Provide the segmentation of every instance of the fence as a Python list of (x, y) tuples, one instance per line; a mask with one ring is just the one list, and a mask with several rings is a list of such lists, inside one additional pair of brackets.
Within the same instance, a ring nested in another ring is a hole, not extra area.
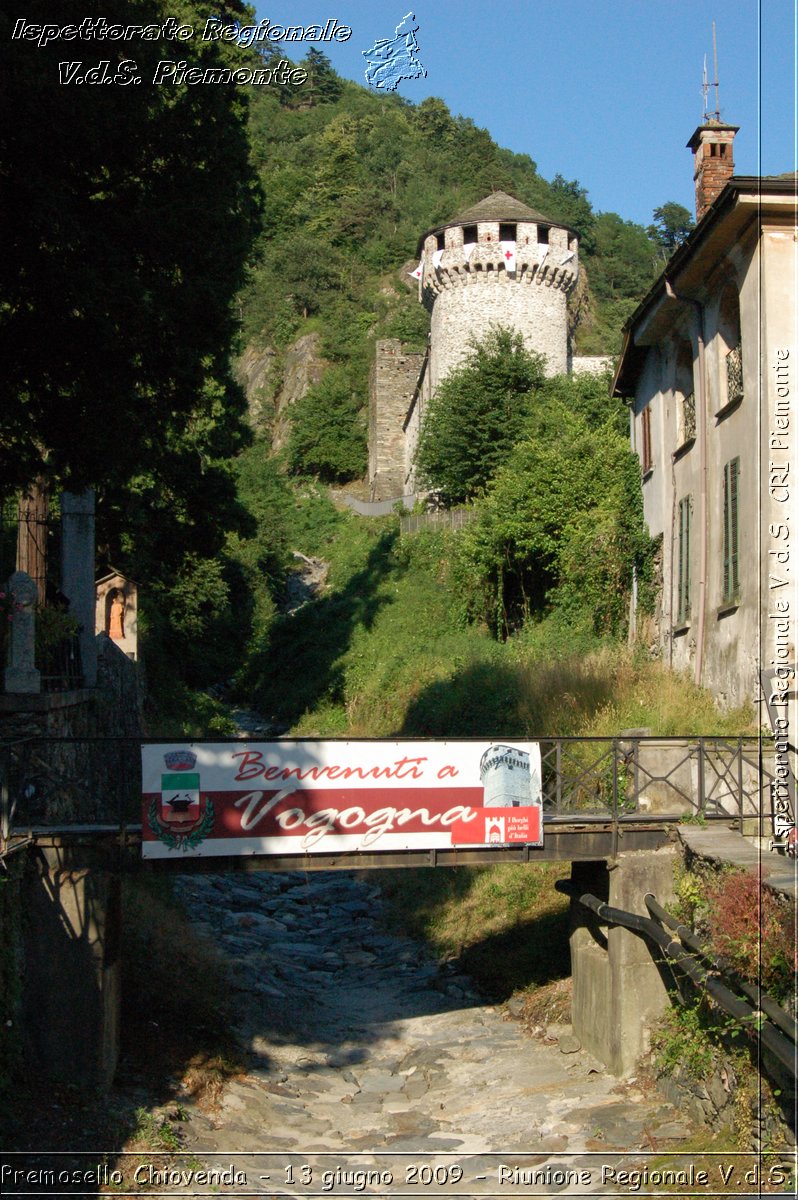
[[(763, 833), (769, 833), (773, 814), (770, 788), (774, 781), (774, 746), (771, 738), (640, 738), (541, 738), (543, 813), (548, 821), (588, 825), (594, 822), (613, 823), (616, 828), (625, 822), (687, 819), (718, 820), (757, 818)], [(58, 738), (32, 737), (0, 742), (0, 778), (5, 836), (13, 829), (22, 834), (33, 827), (63, 827), (93, 823), (121, 826), (139, 822), (141, 799), (140, 738)]]
[(425, 529), (436, 528), (448, 528), (454, 530), (462, 528), (476, 518), (476, 511), (472, 508), (460, 507), (447, 510), (434, 511), (418, 514), (411, 514), (400, 517), (400, 529), (402, 534), (415, 533)]

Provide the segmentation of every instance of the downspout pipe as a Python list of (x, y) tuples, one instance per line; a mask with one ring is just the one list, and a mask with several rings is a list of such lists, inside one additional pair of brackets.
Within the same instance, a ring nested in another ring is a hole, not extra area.
[(697, 395), (699, 455), (700, 497), (699, 579), (698, 620), (696, 632), (696, 652), (694, 674), (694, 683), (701, 685), (703, 666), (705, 635), (708, 547), (708, 487), (706, 391), (704, 320), (704, 307), (698, 300), (677, 294), (669, 279), (665, 278), (665, 292), (669, 298), (693, 306), (697, 319), (698, 377), (696, 390)]

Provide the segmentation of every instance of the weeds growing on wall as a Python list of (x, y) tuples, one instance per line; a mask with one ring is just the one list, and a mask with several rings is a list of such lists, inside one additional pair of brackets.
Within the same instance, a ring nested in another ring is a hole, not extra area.
[(792, 907), (779, 901), (775, 894), (763, 886), (755, 873), (735, 870), (722, 873), (707, 890), (706, 926), (712, 943), (719, 955), (747, 980), (758, 983), (765, 991), (779, 1001), (794, 1004), (796, 961), (795, 913)]

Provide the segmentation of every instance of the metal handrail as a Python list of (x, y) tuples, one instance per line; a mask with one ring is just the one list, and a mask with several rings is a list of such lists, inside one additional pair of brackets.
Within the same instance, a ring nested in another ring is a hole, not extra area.
[(644, 898), (644, 902), (652, 915), (664, 925), (673, 930), (684, 945), (693, 950), (716, 970), (720, 971), (733, 985), (756, 1003), (758, 1008), (762, 1011), (795, 1043), (798, 1039), (798, 1022), (757, 985), (749, 983), (724, 959), (717, 955), (707, 939), (695, 933), (688, 927), (680, 923), (662, 907), (651, 893), (647, 893)]
[(620, 926), (645, 936), (657, 945), (671, 962), (677, 965), (699, 990), (706, 991), (724, 1012), (741, 1022), (749, 1037), (760, 1041), (795, 1078), (796, 1074), (796, 1047), (768, 1019), (760, 1020), (765, 1010), (755, 1010), (748, 1004), (738, 999), (728, 987), (699, 963), (695, 956), (687, 953), (680, 942), (670, 938), (656, 921), (631, 912), (613, 907), (589, 893), (579, 894), (564, 881), (557, 881), (554, 887), (574, 898), (585, 907), (594, 912), (603, 922)]

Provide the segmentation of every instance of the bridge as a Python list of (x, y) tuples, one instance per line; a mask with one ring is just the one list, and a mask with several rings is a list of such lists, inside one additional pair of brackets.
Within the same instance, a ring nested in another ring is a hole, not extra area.
[[(262, 852), (230, 843), (231, 853), (204, 854), (202, 844), (155, 859), (142, 856), (149, 835), (141, 750), (158, 755), (175, 745), (161, 739), (105, 738), (23, 738), (0, 743), (0, 860), (20, 866), (14, 876), (29, 918), (25, 947), (28, 1031), (44, 1072), (67, 1078), (76, 1071), (101, 1086), (113, 1075), (119, 1015), (120, 882), (130, 872), (302, 871), (471, 866), (511, 862), (570, 862), (573, 893), (593, 895), (612, 908), (646, 914), (644, 896), (652, 892), (665, 904), (672, 898), (676, 828), (685, 821), (768, 837), (773, 816), (770, 798), (775, 769), (772, 742), (754, 738), (656, 738), (631, 730), (616, 738), (545, 738), (539, 740), (542, 835), (538, 844), (412, 846), (398, 849), (325, 849), (323, 840), (308, 852)], [(625, 927), (607, 925), (575, 901), (572, 907), (571, 955), (574, 984), (573, 1025), (584, 1045), (618, 1074), (629, 1069), (645, 1048), (647, 1029), (668, 1001), (662, 975), (643, 939)], [(214, 742), (241, 751), (242, 741)], [(209, 742), (193, 741), (197, 754)]]

